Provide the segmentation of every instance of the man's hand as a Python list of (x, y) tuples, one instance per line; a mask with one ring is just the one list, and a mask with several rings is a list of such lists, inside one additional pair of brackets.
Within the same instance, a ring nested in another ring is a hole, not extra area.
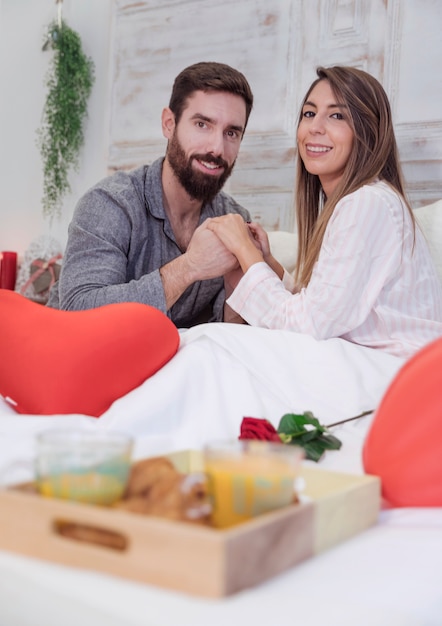
[(167, 311), (171, 308), (189, 286), (197, 281), (220, 277), (239, 267), (236, 257), (225, 247), (221, 241), (207, 226), (208, 219), (195, 230), (195, 231), (184, 254), (179, 256), (159, 269), (162, 280), (165, 296)]
[(238, 262), (235, 256), (230, 252), (216, 235), (208, 227), (208, 220), (207, 220), (196, 229), (190, 241), (185, 255), (189, 271), (195, 277), (192, 282), (218, 277), (223, 275), (238, 267)]

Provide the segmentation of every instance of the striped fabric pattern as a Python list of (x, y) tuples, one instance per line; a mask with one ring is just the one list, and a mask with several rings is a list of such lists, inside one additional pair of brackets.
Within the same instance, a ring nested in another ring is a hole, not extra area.
[(282, 282), (265, 263), (257, 263), (247, 271), (228, 300), (228, 304), (251, 325), (274, 329), (283, 329), (308, 334), (319, 340), (340, 337), (358, 344), (380, 349), (397, 356), (408, 357), (425, 344), (442, 335), (442, 288), (422, 232), (417, 227), (414, 238), (411, 219), (399, 196), (386, 183), (378, 181), (351, 193), (339, 202), (327, 227), (321, 251), (308, 286), (294, 294), (294, 281), (287, 273)]

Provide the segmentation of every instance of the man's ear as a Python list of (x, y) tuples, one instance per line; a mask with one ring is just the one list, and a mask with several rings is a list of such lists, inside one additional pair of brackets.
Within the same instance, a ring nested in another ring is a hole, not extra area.
[(162, 112), (162, 129), (163, 135), (168, 141), (172, 137), (175, 127), (175, 116), (169, 107), (165, 107)]

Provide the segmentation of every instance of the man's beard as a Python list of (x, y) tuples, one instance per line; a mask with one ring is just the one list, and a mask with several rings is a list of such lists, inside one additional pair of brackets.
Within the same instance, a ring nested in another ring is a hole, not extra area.
[[(210, 202), (220, 191), (231, 174), (234, 168), (235, 162), (229, 167), (227, 162), (223, 159), (210, 154), (200, 155), (192, 155), (188, 160), (175, 132), (169, 142), (167, 153), (167, 158), (175, 175), (189, 196), (204, 203)], [(210, 175), (196, 170), (191, 166), (194, 159), (201, 161), (215, 164), (224, 168), (223, 172), (220, 176)]]

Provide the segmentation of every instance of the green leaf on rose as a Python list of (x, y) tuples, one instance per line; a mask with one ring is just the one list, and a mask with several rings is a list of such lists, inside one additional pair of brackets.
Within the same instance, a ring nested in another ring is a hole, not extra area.
[(307, 411), (302, 414), (285, 414), (280, 420), (277, 431), (283, 443), (287, 444), (296, 445), (303, 447), (307, 459), (318, 462), (326, 450), (336, 450), (341, 448), (342, 442), (336, 437), (330, 434), (327, 430), (311, 412)]

